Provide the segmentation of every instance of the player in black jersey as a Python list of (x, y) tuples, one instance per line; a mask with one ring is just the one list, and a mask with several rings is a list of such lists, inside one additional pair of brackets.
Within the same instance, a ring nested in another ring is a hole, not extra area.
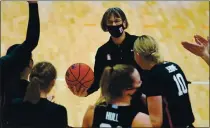
[(166, 128), (177, 127), (193, 127), (192, 123), (194, 122), (194, 117), (193, 113), (188, 92), (188, 83), (184, 73), (180, 67), (176, 63), (163, 61), (163, 60), (159, 51), (158, 44), (152, 36), (142, 35), (135, 41), (134, 48), (135, 59), (138, 64), (142, 68), (146, 70), (150, 70), (149, 75), (148, 81), (146, 83), (146, 89), (144, 93), (146, 94), (147, 98), (148, 109), (151, 121), (153, 127), (162, 127)]
[(68, 121), (66, 108), (64, 106), (53, 103), (47, 100), (47, 96), (54, 86), (57, 75), (57, 72), (55, 68), (51, 63), (47, 62), (39, 62), (34, 66), (32, 70), (29, 78), (30, 82), (27, 88), (24, 99), (11, 104), (8, 106), (7, 110), (5, 117), (7, 120), (7, 128), (61, 128), (66, 128), (67, 126), (67, 121)]
[(152, 126), (148, 115), (145, 114), (137, 111), (131, 106), (130, 107), (130, 102), (132, 98), (132, 96), (141, 85), (141, 81), (139, 73), (136, 68), (135, 68), (131, 66), (121, 64), (117, 64), (119, 65), (115, 65), (112, 69), (111, 67), (106, 67), (102, 75), (101, 82), (100, 80), (101, 91), (103, 96), (102, 100), (99, 101), (96, 106), (90, 106), (87, 111), (84, 117), (83, 122), (83, 127), (116, 127), (120, 128), (125, 127), (150, 127)]

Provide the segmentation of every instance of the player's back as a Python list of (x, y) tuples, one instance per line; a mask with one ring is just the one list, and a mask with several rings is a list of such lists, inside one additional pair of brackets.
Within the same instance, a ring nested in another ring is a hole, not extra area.
[(166, 126), (172, 124), (174, 125), (172, 126), (184, 126), (192, 124), (194, 121), (194, 117), (191, 106), (188, 89), (188, 82), (184, 73), (180, 67), (176, 64), (172, 62), (164, 62), (164, 63), (157, 65), (151, 70), (151, 74), (157, 76), (156, 78), (158, 82), (153, 84), (157, 84), (160, 88), (163, 100), (164, 112), (164, 125)]
[(28, 102), (23, 102), (20, 100), (10, 105), (6, 113), (5, 112), (8, 121), (8, 125), (22, 126), (33, 127), (40, 127), (40, 128), (44, 127), (63, 128), (67, 126), (67, 113), (65, 107), (62, 106), (51, 102), (44, 98), (41, 98), (39, 102), (37, 104), (33, 104)]
[(108, 104), (109, 105), (99, 105), (95, 107), (94, 114), (93, 124), (92, 127), (115, 127), (119, 128), (126, 127), (131, 127), (132, 125), (133, 120), (137, 114), (138, 112), (133, 111), (132, 107), (128, 106), (120, 106)]

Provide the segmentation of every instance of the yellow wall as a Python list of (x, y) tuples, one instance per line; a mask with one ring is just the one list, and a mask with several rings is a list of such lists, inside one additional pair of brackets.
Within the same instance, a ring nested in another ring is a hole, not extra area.
[[(39, 8), (41, 24), (41, 34), (38, 47), (34, 50), (33, 55), (35, 62), (43, 61), (44, 60), (52, 62), (56, 67), (58, 71), (58, 76), (63, 77), (67, 68), (72, 64), (78, 62), (83, 62), (93, 67), (94, 63), (94, 58), (97, 48), (103, 44), (108, 40), (109, 34), (103, 32), (100, 28), (100, 21), (103, 14), (107, 8), (116, 6), (124, 10), (128, 18), (130, 25), (127, 31), (132, 34), (140, 35), (144, 34), (148, 34), (154, 37), (161, 42), (161, 46), (165, 59), (178, 63), (183, 69), (186, 74), (188, 79), (192, 81), (208, 81), (209, 77), (209, 67), (199, 58), (182, 48), (180, 42), (184, 40), (192, 41), (194, 34), (199, 34), (203, 36), (209, 35), (209, 6), (208, 2), (126, 2), (83, 2), (39, 2)], [(1, 53), (3, 56), (9, 46), (15, 43), (21, 43), (25, 38), (28, 19), (28, 7), (26, 2), (2, 2), (1, 19)], [(80, 126), (85, 110), (89, 104), (92, 104), (99, 94), (97, 93), (86, 98), (79, 98), (73, 95), (66, 87), (64, 81), (57, 81), (57, 84), (55, 92), (56, 96), (56, 102), (64, 105), (68, 110), (69, 124), (73, 126)], [(209, 87), (200, 85), (190, 85), (190, 93), (194, 114), (195, 112), (196, 119), (195, 126), (209, 126), (209, 102), (208, 98), (209, 94)]]

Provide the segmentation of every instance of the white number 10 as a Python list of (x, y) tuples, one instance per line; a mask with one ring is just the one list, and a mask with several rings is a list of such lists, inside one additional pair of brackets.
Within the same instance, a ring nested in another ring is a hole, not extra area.
[(184, 94), (186, 94), (188, 90), (187, 89), (186, 84), (183, 77), (179, 72), (178, 74), (174, 75), (173, 78), (176, 83), (178, 90), (178, 95), (181, 96)]

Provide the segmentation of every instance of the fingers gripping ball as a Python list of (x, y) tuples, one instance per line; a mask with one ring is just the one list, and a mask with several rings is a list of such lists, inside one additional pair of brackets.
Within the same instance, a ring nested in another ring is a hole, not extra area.
[(69, 89), (74, 93), (73, 87), (77, 87), (76, 88), (77, 93), (81, 88), (85, 88), (88, 89), (92, 84), (94, 80), (94, 74), (92, 69), (87, 64), (81, 63), (78, 63), (71, 65), (67, 70), (65, 75), (65, 79)]

